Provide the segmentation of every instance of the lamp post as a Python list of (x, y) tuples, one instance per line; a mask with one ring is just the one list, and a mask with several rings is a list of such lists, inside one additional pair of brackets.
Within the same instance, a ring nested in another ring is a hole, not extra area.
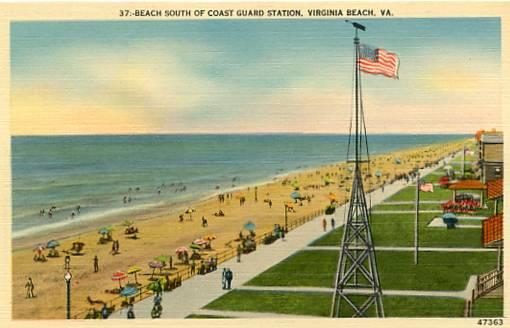
[(65, 260), (64, 271), (65, 269), (64, 277), (65, 283), (66, 281), (67, 291), (67, 314), (66, 318), (70, 320), (70, 311), (71, 313), (70, 306), (70, 285), (72, 277), (72, 275), (70, 271), (70, 265), (71, 257), (68, 255), (66, 255)]
[(286, 204), (284, 204), (285, 210), (285, 225), (284, 223), (285, 228), (285, 232), (288, 232), (288, 205)]

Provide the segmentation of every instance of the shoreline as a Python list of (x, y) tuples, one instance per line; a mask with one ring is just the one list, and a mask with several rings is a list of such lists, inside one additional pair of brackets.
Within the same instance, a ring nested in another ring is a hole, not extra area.
[[(140, 231), (138, 240), (128, 239), (123, 233), (124, 227), (114, 226), (113, 239), (120, 239), (120, 254), (114, 255), (110, 254), (111, 244), (98, 244), (97, 230), (88, 226), (88, 232), (80, 232), (80, 241), (85, 243), (84, 256), (72, 256), (71, 266), (73, 273), (73, 294), (72, 313), (81, 313), (91, 307), (87, 301), (87, 297), (107, 302), (117, 296), (105, 292), (106, 289), (118, 286), (117, 282), (111, 280), (112, 273), (136, 265), (143, 269), (137, 279), (142, 285), (146, 285), (152, 270), (146, 265), (159, 255), (173, 255), (175, 265), (179, 263), (175, 258), (175, 249), (203, 236), (213, 234), (217, 237), (212, 243), (213, 251), (203, 256), (209, 256), (229, 250), (235, 250), (234, 240), (245, 223), (249, 220), (255, 223), (257, 235), (261, 235), (268, 231), (272, 231), (275, 223), (282, 224), (284, 220), (284, 203), (290, 200), (289, 196), (294, 188), (288, 183), (283, 182), (296, 180), (300, 187), (300, 193), (311, 196), (311, 201), (294, 205), (295, 212), (288, 212), (289, 222), (324, 209), (329, 203), (328, 194), (335, 193), (340, 204), (347, 198), (352, 176), (345, 162), (322, 165), (317, 168), (306, 168), (296, 173), (277, 178), (266, 184), (258, 184), (258, 201), (254, 200), (254, 184), (232, 191), (233, 197), (222, 204), (221, 208), (225, 213), (225, 217), (216, 217), (212, 215), (220, 206), (214, 194), (201, 201), (195, 201), (188, 204), (196, 209), (193, 220), (178, 221), (178, 216), (170, 213), (178, 213), (180, 208), (166, 209), (162, 215), (143, 214), (149, 219), (135, 221)], [(14, 319), (56, 319), (65, 317), (65, 302), (54, 302), (55, 299), (65, 300), (65, 288), (62, 288), (62, 280), (64, 256), (44, 262), (33, 262), (33, 252), (31, 247), (18, 249), (12, 252), (12, 311)], [(466, 139), (444, 143), (434, 144), (372, 156), (371, 169), (382, 171), (382, 178), (365, 178), (365, 184), (370, 181), (371, 190), (378, 189), (384, 179), (388, 184), (398, 175), (410, 171), (414, 168), (437, 162), (459, 150)], [(32, 277), (36, 288), (36, 299), (24, 299), (24, 287), (27, 277)], [(69, 249), (75, 237), (60, 239), (59, 251)], [(92, 272), (93, 257), (98, 255), (100, 268), (98, 273)], [(208, 219), (208, 226), (202, 226), (200, 220), (203, 215)], [(239, 200), (241, 196), (246, 197), (246, 204), (240, 207)], [(262, 200), (270, 198), (274, 204), (271, 208)], [(328, 185), (324, 183), (326, 175), (335, 182)], [(396, 157), (401, 159), (401, 164), (395, 164)], [(183, 269), (187, 266), (177, 266)], [(65, 230), (62, 234), (70, 233)]]
[[(36, 244), (43, 243), (51, 239), (66, 239), (79, 236), (82, 234), (90, 233), (104, 226), (117, 225), (126, 220), (131, 220), (136, 222), (155, 219), (164, 215), (174, 215), (178, 216), (180, 212), (184, 211), (188, 204), (195, 205), (212, 200), (222, 193), (236, 193), (253, 187), (263, 187), (292, 176), (323, 169), (333, 166), (342, 166), (347, 164), (346, 160), (338, 162), (326, 163), (319, 166), (307, 167), (299, 169), (295, 169), (284, 173), (277, 173), (267, 178), (234, 187), (227, 188), (221, 191), (216, 191), (193, 199), (161, 204), (144, 204), (136, 209), (131, 209), (113, 208), (112, 211), (119, 211), (120, 213), (105, 215), (101, 218), (97, 219), (88, 219), (80, 222), (78, 218), (66, 225), (66, 221), (55, 222), (55, 224), (62, 224), (62, 226), (51, 227), (44, 229), (44, 232), (38, 233), (34, 233), (14, 238), (11, 230), (11, 245), (13, 253), (31, 247)], [(440, 145), (442, 143), (436, 143), (423, 146), (413, 147), (408, 147), (389, 152), (374, 154), (370, 157), (372, 161), (381, 156), (390, 156), (394, 153), (405, 152), (425, 147)], [(451, 140), (447, 144), (460, 142), (466, 139)]]

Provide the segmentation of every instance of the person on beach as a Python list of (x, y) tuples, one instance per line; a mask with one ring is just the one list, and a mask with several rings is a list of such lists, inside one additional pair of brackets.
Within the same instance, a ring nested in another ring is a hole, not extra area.
[(26, 297), (27, 298), (34, 298), (34, 285), (31, 277), (29, 277), (27, 282), (25, 286), (26, 290), (27, 290)]
[(192, 260), (192, 262), (190, 266), (190, 275), (194, 275), (196, 270), (195, 271), (196, 267), (195, 260)]
[(208, 226), (208, 223), (206, 219), (205, 220), (205, 216), (203, 216), (202, 219), (202, 227), (204, 227), (204, 228)]
[(231, 283), (233, 279), (233, 272), (229, 269), (231, 268), (227, 269), (226, 274), (225, 272), (225, 276), (227, 283), (227, 289), (230, 290), (231, 288)]
[(271, 207), (272, 209), (272, 200), (270, 199), (268, 203), (270, 209)]
[(223, 268), (222, 275), (222, 289), (226, 289), (226, 268)]
[(184, 221), (184, 217), (182, 213), (180, 216), (179, 214), (179, 222), (183, 222)]
[(323, 227), (323, 231), (326, 232), (327, 228), (327, 222), (326, 218), (323, 218), (322, 223)]
[(99, 270), (98, 259), (97, 255), (95, 255), (94, 260), (94, 273), (97, 273)]
[(282, 241), (285, 241), (285, 228), (281, 228), (280, 233)]
[(335, 228), (335, 219), (333, 218), (331, 218), (331, 225), (333, 231)]
[(119, 240), (116, 240), (115, 243), (115, 253), (118, 254), (120, 250), (120, 247)]
[(237, 249), (237, 263), (240, 263), (241, 261), (242, 248), (241, 244), (238, 244)]

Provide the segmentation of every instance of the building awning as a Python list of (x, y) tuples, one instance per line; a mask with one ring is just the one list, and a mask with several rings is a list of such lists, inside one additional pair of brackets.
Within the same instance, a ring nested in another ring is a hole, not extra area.
[(501, 178), (502, 179), (498, 179), (487, 182), (487, 191), (488, 199), (494, 199), (501, 198), (503, 195), (503, 179)]
[(484, 190), (488, 187), (484, 184), (478, 180), (461, 180), (454, 183), (450, 184), (449, 189), (452, 190)]

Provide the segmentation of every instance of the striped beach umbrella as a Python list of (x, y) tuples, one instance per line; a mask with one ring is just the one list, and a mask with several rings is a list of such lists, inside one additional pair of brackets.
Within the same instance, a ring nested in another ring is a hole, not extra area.
[(129, 268), (127, 272), (129, 274), (134, 274), (135, 279), (135, 283), (139, 284), (138, 283), (137, 278), (137, 273), (141, 271), (142, 269), (138, 266), (133, 266)]
[(186, 246), (180, 246), (182, 247), (178, 247), (175, 251), (177, 254), (187, 252), (189, 251), (188, 248), (184, 247)]
[(207, 244), (208, 242), (207, 240), (200, 238), (195, 240), (194, 239), (193, 244), (199, 245), (199, 246)]
[(111, 277), (112, 281), (118, 281), (119, 283), (119, 288), (122, 289), (121, 280), (125, 279), (127, 278), (127, 274), (124, 272), (120, 271), (116, 271)]

